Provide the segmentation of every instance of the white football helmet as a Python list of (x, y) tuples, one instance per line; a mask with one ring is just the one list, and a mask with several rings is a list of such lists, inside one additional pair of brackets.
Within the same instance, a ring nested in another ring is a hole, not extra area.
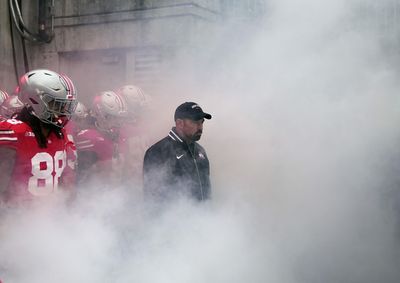
[(45, 123), (52, 124), (59, 127), (63, 127), (68, 122), (75, 110), (77, 102), (77, 94), (74, 86), (72, 82), (68, 77), (49, 70), (39, 69), (27, 73), (20, 78), (20, 86), (18, 94), (19, 99), (27, 106), (31, 113)]
[(1, 104), (9, 97), (8, 93), (2, 90), (0, 90), (0, 104)]
[(19, 112), (24, 106), (24, 104), (19, 100), (18, 96), (14, 95), (13, 95), (9, 97), (1, 104), (0, 109), (0, 115), (4, 117), (9, 119), (13, 117), (11, 116), (15, 113)]
[(117, 91), (118, 94), (124, 98), (128, 106), (128, 113), (130, 117), (135, 118), (136, 118), (141, 115), (141, 112), (148, 106), (149, 102), (149, 98), (143, 91), (140, 87), (133, 85), (127, 85), (120, 87)]
[(105, 91), (94, 97), (92, 109), (92, 115), (96, 120), (96, 124), (99, 129), (107, 131), (116, 128), (120, 127), (127, 116), (127, 108), (126, 103), (123, 98), (112, 91)]

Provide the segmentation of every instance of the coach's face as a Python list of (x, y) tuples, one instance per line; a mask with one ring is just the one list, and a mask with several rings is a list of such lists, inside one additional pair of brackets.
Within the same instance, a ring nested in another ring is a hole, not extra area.
[(178, 119), (177, 122), (177, 126), (179, 129), (183, 139), (184, 139), (188, 142), (191, 142), (200, 140), (202, 134), (203, 128), (204, 119), (197, 120), (185, 119)]

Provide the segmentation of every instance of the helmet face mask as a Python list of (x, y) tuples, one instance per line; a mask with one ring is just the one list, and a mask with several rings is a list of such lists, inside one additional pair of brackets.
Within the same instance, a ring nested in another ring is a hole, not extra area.
[(67, 76), (58, 74), (52, 71), (46, 70), (34, 70), (24, 75), (21, 79), (19, 92), (18, 94), (20, 99), (31, 111), (31, 113), (45, 123), (54, 125), (61, 128), (64, 127), (72, 116), (77, 104), (75, 87), (74, 87), (72, 82)]
[(76, 101), (54, 98), (47, 94), (42, 95), (42, 100), (45, 105), (45, 109), (42, 113), (42, 120), (50, 122), (51, 124), (60, 125), (64, 126), (71, 118), (76, 107)]
[(105, 115), (102, 120), (102, 123), (103, 127), (111, 130), (115, 130), (120, 128), (122, 126), (124, 119), (123, 117), (119, 117), (111, 115)]

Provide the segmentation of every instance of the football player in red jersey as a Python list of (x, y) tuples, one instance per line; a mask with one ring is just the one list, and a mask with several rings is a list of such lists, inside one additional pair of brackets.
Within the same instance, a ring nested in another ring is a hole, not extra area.
[(18, 97), (25, 106), (13, 119), (4, 120), (0, 122), (0, 192), (2, 200), (9, 201), (29, 200), (48, 195), (54, 192), (59, 188), (70, 188), (74, 186), (74, 174), (73, 170), (74, 160), (74, 145), (68, 138), (63, 128), (70, 118), (75, 109), (77, 101), (75, 87), (69, 78), (49, 70), (39, 69), (28, 72), (20, 78)]
[(120, 185), (122, 181), (122, 174), (125, 160), (124, 158), (127, 146), (125, 139), (120, 136), (120, 128), (127, 115), (127, 109), (125, 101), (113, 91), (104, 91), (94, 97), (94, 99), (91, 111), (91, 115), (94, 119), (94, 125), (87, 129), (81, 130), (75, 137), (78, 159), (78, 165), (77, 172), (79, 184), (87, 184), (88, 182), (97, 181), (103, 185), (114, 186)]

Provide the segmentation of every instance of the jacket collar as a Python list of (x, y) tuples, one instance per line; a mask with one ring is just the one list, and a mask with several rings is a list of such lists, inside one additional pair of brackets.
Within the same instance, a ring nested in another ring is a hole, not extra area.
[(176, 132), (176, 128), (174, 126), (170, 131), (168, 135), (171, 139), (177, 142), (183, 143), (184, 142), (179, 136)]

